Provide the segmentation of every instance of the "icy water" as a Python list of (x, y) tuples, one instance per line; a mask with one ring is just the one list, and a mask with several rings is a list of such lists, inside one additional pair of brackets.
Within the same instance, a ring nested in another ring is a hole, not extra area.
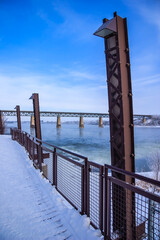
[[(90, 160), (98, 163), (103, 164), (107, 163), (110, 164), (110, 154), (109, 131), (109, 126), (105, 126), (102, 128), (100, 128), (96, 125), (92, 125), (86, 122), (83, 129), (79, 129), (78, 123), (65, 123), (67, 122), (62, 123), (62, 127), (59, 129), (56, 128), (56, 122), (43, 122), (41, 126), (42, 126), (42, 136), (43, 140), (55, 145), (75, 152), (85, 156)], [(144, 171), (148, 171), (149, 169), (148, 162), (152, 162), (150, 160), (151, 155), (159, 150), (160, 152), (160, 127), (135, 127), (134, 131), (135, 133), (135, 164), (137, 172)], [(30, 122), (22, 122), (22, 129), (25, 131), (30, 132)], [(16, 126), (16, 123), (8, 123), (6, 127)]]

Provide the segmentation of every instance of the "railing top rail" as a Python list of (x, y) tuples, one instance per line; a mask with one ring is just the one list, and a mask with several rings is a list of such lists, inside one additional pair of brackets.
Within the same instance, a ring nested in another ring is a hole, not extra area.
[(134, 173), (121, 169), (118, 168), (107, 164), (105, 164), (105, 168), (111, 169), (110, 170), (121, 174), (130, 176), (139, 180), (142, 180), (143, 181), (154, 185), (160, 187), (160, 181), (155, 180), (141, 175)]
[[(43, 149), (45, 149), (43, 150), (50, 152), (51, 153), (55, 152), (54, 151), (42, 145), (41, 144), (42, 148)], [(40, 143), (39, 142), (39, 144), (40, 144)]]
[(48, 143), (39, 139), (35, 138), (37, 140), (43, 144), (45, 144), (51, 147), (55, 148), (59, 150), (67, 153), (75, 156), (81, 158), (85, 160), (86, 159), (88, 158), (84, 156), (73, 152), (62, 148), (56, 146)]
[(143, 189), (143, 190), (140, 188), (131, 184), (129, 184), (119, 179), (109, 176), (108, 179), (109, 180), (114, 183), (133, 192), (134, 192), (148, 198), (159, 203), (160, 203), (160, 199), (159, 195), (157, 195), (151, 192), (148, 192)]
[(56, 154), (56, 155), (61, 157), (62, 158), (63, 158), (72, 163), (80, 167), (84, 167), (84, 164), (81, 163), (67, 157), (61, 154), (57, 153)]
[(25, 135), (26, 133), (28, 137), (32, 138), (32, 140), (35, 140), (39, 143), (41, 143), (49, 146), (59, 150), (67, 153), (77, 157), (81, 158), (85, 160), (88, 158), (84, 156), (73, 152), (62, 148), (60, 147), (58, 147), (54, 145), (48, 143), (35, 137), (34, 137), (28, 133), (24, 131), (20, 131), (19, 129), (15, 128), (16, 131), (23, 132)]
[(88, 161), (88, 164), (93, 166), (97, 168), (103, 168), (103, 165), (90, 161)]
[(32, 140), (32, 142), (38, 146), (41, 144), (37, 142), (38, 141)]

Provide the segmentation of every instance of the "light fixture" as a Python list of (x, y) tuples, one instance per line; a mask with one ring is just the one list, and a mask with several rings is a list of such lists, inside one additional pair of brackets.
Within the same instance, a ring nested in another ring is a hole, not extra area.
[(95, 35), (100, 37), (105, 38), (111, 35), (112, 34), (117, 32), (116, 19), (116, 17), (114, 17), (114, 18), (110, 20), (106, 19), (103, 20), (103, 23), (94, 34)]

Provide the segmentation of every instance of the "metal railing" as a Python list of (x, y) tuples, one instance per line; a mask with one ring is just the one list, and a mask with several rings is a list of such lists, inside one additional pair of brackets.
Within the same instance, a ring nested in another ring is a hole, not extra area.
[[(126, 240), (130, 239), (134, 240), (143, 239), (147, 239), (151, 240), (160, 239), (160, 182), (155, 180), (108, 165), (102, 165), (89, 161), (86, 157), (61, 148), (55, 146), (35, 138), (27, 133), (16, 129), (11, 129), (12, 139), (20, 143), (26, 150), (35, 167), (40, 169), (44, 175), (64, 198), (76, 209), (82, 214), (86, 214), (90, 219), (92, 226), (97, 229), (100, 229), (105, 239), (122, 239)], [(118, 179), (119, 174), (123, 176), (124, 181)]]
[(99, 228), (102, 232), (103, 230), (103, 166), (93, 162), (88, 161), (87, 164), (87, 214), (90, 218), (91, 223), (95, 228)]
[(84, 214), (86, 211), (85, 206), (86, 206), (85, 202), (86, 190), (85, 191), (86, 185), (86, 180), (84, 171), (87, 160), (87, 158), (83, 156), (61, 148), (47, 143), (36, 138), (25, 132), (20, 131), (17, 129), (11, 129), (12, 140), (16, 140), (23, 146), (24, 146), (29, 155), (30, 159), (32, 160), (35, 167), (40, 169), (45, 177), (50, 181), (53, 186), (54, 184), (56, 188), (70, 204), (76, 208), (80, 213)]
[[(160, 195), (154, 193), (160, 193), (160, 182), (137, 174), (125, 171), (109, 165), (105, 165), (105, 207), (106, 211), (105, 220), (104, 226), (106, 239), (143, 239), (156, 240), (160, 239)], [(123, 174), (125, 181), (120, 180), (116, 178), (116, 174)], [(112, 176), (107, 175), (110, 168)], [(144, 188), (145, 184), (149, 185), (149, 188)]]

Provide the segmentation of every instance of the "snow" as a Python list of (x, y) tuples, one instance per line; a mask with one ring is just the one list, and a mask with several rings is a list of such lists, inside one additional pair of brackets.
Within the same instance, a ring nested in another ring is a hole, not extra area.
[(0, 135), (0, 192), (0, 239), (7, 240), (30, 240), (35, 239), (42, 240), (61, 240), (65, 239), (74, 240), (95, 240), (102, 239), (100, 231), (93, 229), (90, 225), (90, 220), (86, 215), (81, 216), (74, 208), (69, 205), (66, 201), (47, 180), (43, 178), (41, 173), (33, 167), (32, 162), (28, 157), (23, 147), (19, 145), (16, 141), (12, 141), (10, 136)]

